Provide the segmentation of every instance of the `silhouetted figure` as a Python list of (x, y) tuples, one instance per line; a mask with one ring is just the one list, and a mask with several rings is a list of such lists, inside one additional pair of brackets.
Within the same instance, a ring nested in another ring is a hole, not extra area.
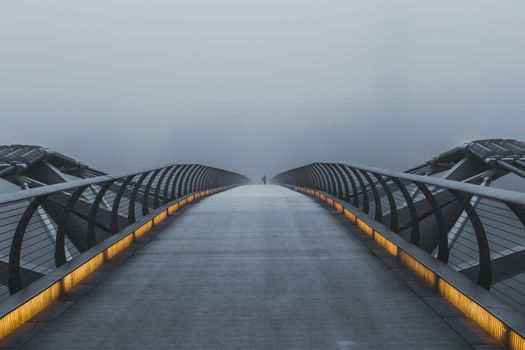
[(267, 178), (266, 175), (263, 175), (262, 179), (260, 180), (262, 181), (265, 186), (267, 182)]

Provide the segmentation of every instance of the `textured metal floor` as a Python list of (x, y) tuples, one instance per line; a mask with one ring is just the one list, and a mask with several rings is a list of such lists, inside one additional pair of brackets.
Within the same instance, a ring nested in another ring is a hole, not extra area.
[[(254, 348), (263, 349), (469, 349), (468, 335), (477, 332), (435, 296), (393, 261), (374, 255), (375, 249), (358, 238), (339, 220), (310, 198), (278, 186), (244, 186), (204, 199), (189, 208), (152, 235), (152, 239), (122, 254), (120, 259), (111, 264), (30, 323), (3, 345), (28, 349), (249, 349)], [(461, 333), (462, 327), (468, 330), (466, 339)]]

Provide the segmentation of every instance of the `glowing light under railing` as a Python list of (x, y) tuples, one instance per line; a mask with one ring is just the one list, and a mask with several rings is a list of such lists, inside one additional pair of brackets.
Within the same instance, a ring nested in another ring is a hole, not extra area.
[(135, 240), (136, 239), (141, 238), (145, 234), (153, 228), (153, 224), (152, 220), (150, 220), (140, 227), (134, 231)]
[[(183, 200), (176, 203), (150, 220), (134, 231), (109, 247), (105, 249), (78, 267), (61, 278), (56, 282), (13, 310), (9, 312), (0, 318), (0, 339), (5, 337), (40, 312), (59, 298), (64, 293), (70, 290), (75, 286), (102, 266), (107, 261), (109, 261), (132, 244), (134, 240), (143, 236), (148, 232), (157, 224), (166, 218), (168, 214), (172, 213), (182, 206), (199, 197), (192, 195)], [(209, 195), (219, 192), (223, 188), (202, 191), (200, 195)]]
[(495, 316), (445, 280), (439, 277), (438, 275), (384, 236), (370, 227), (367, 223), (362, 220), (357, 218), (356, 215), (346, 208), (342, 208), (342, 203), (329, 199), (324, 195), (319, 192), (306, 188), (300, 188), (300, 191), (319, 198), (332, 205), (337, 208), (341, 206), (343, 215), (353, 223), (365, 234), (372, 237), (377, 244), (385, 249), (430, 286), (439, 291), (441, 295), (493, 337), (499, 342), (505, 344), (511, 349), (516, 349), (525, 350), (525, 338), (513, 330), (506, 324)]
[(375, 242), (380, 246), (386, 250), (392, 255), (396, 257), (397, 257), (398, 251), (398, 246), (393, 243), (382, 235), (380, 234), (376, 231), (374, 231), (373, 236)]
[(153, 224), (156, 225), (157, 225), (167, 218), (168, 214), (167, 211), (163, 211), (153, 218)]
[(37, 314), (42, 311), (61, 296), (62, 290), (61, 281), (58, 281), (34, 297), (0, 318), (0, 339), (5, 337)]
[(457, 308), (470, 318), (486, 331), (498, 341), (503, 343), (506, 339), (507, 331), (506, 325), (482, 307), (473, 301), (449, 283), (442, 279), (439, 279), (438, 284), (438, 289), (441, 294)]
[(361, 231), (362, 231), (369, 236), (372, 237), (373, 235), (374, 230), (365, 222), (363, 220), (356, 218), (356, 224)]
[(133, 233), (128, 235), (110, 247), (109, 246), (106, 250), (106, 260), (110, 260), (121, 252), (132, 244), (134, 240)]
[(76, 285), (83, 280), (88, 276), (99, 268), (104, 264), (104, 260), (105, 250), (96, 255), (73, 271), (63, 277), (62, 280), (63, 292), (66, 292), (70, 290)]
[(437, 279), (438, 279), (436, 274), (410, 255), (401, 249), (399, 248), (397, 256), (399, 261), (401, 262), (412, 271), (421, 279), (434, 289), (437, 288)]
[(170, 214), (170, 215), (174, 213), (179, 207), (179, 203), (175, 203), (175, 204), (170, 206), (169, 208), (168, 206), (168, 214)]
[(350, 211), (345, 208), (343, 211), (343, 215), (350, 221), (355, 224), (356, 222), (356, 216)]
[(509, 335), (508, 346), (511, 349), (518, 349), (522, 350), (525, 349), (525, 338), (524, 338), (513, 330), (508, 330)]

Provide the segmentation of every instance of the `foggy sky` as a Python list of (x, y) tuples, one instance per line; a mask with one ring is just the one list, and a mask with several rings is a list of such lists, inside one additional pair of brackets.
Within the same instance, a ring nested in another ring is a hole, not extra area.
[(343, 160), (400, 170), (407, 169), (467, 140), (486, 138), (525, 138), (525, 1), (440, 0), (432, 1), (271, 0), (259, 1), (237, 0), (140, 1), (122, 0), (0, 1), (0, 144), (39, 144), (59, 151), (110, 173), (169, 163), (195, 162), (234, 170), (257, 179), (307, 162)]

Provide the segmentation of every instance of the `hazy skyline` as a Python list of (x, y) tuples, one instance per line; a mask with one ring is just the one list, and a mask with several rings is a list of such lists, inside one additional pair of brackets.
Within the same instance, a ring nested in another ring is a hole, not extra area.
[(46, 1), (0, 1), (0, 144), (38, 144), (54, 149), (108, 172), (136, 169), (165, 163), (196, 162), (235, 170), (256, 179), (312, 161), (344, 160), (401, 170), (421, 162), (464, 141), (485, 138), (524, 138), (525, 122), (525, 5), (523, 1), (282, 1)]

